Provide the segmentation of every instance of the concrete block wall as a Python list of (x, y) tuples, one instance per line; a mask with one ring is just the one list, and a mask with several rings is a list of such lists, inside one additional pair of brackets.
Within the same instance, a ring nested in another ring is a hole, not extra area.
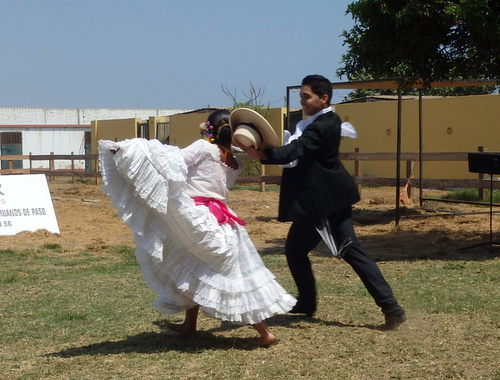
[[(70, 109), (52, 108), (48, 109), (40, 108), (0, 108), (0, 132), (22, 132), (22, 154), (48, 154), (52, 151), (56, 154), (69, 154), (73, 152), (77, 154), (85, 154), (85, 132), (90, 132), (92, 120), (128, 119), (133, 118), (146, 120), (151, 117), (167, 116), (187, 111), (179, 109), (78, 109), (74, 108)], [(71, 163), (63, 161), (56, 161), (56, 169), (66, 169)], [(47, 167), (45, 162), (36, 162), (33, 167)], [(76, 168), (84, 168), (84, 161), (76, 161)], [(23, 168), (29, 167), (29, 162), (24, 159)]]
[(0, 108), (0, 125), (90, 125), (93, 120), (101, 120), (133, 118), (147, 119), (152, 116), (167, 116), (188, 111), (181, 109), (104, 109), (54, 108)]

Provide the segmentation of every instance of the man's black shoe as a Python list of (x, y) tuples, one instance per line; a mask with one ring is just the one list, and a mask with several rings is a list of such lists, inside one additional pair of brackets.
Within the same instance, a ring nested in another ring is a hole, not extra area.
[(385, 317), (385, 323), (384, 328), (387, 330), (392, 330), (396, 329), (396, 328), (407, 320), (407, 316), (404, 309), (402, 307), (398, 306), (397, 308), (390, 311), (384, 313)]
[(301, 305), (297, 303), (289, 312), (289, 313), (294, 314), (304, 314), (309, 318), (313, 316), (316, 311), (316, 307), (315, 306), (311, 306), (307, 307), (308, 306)]

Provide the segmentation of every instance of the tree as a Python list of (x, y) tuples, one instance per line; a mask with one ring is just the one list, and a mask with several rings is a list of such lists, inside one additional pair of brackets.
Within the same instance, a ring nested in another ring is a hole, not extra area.
[(255, 87), (253, 83), (250, 81), (249, 89), (248, 93), (242, 92), (246, 99), (243, 101), (239, 100), (236, 94), (236, 90), (232, 91), (225, 85), (221, 85), (221, 89), (226, 96), (232, 101), (232, 109), (241, 108), (249, 108), (254, 110), (258, 112), (264, 116), (266, 116), (270, 107), (269, 104), (266, 106), (262, 104), (262, 98), (264, 94), (264, 87)]
[[(422, 79), (427, 89), (432, 81), (448, 79), (473, 78), (500, 79), (500, 1), (496, 0), (359, 0), (350, 4), (347, 10), (354, 18), (355, 24), (351, 31), (343, 31), (344, 44), (349, 48), (342, 58), (343, 66), (336, 72), (340, 76), (346, 75), (350, 80), (380, 78), (395, 78), (402, 88), (408, 88), (415, 80)], [(492, 92), (490, 88), (473, 91)]]
[[(270, 108), (269, 104), (266, 106), (262, 104), (262, 98), (264, 94), (264, 87), (257, 87), (250, 81), (248, 92), (243, 91), (243, 94), (246, 100), (242, 101), (238, 99), (236, 89), (232, 91), (224, 84), (221, 85), (221, 89), (226, 96), (232, 101), (232, 109), (243, 108), (249, 108), (259, 113), (263, 116), (267, 116)], [(259, 160), (247, 160), (249, 159), (243, 161), (243, 168), (242, 173), (245, 175), (260, 175), (262, 172), (262, 165)]]

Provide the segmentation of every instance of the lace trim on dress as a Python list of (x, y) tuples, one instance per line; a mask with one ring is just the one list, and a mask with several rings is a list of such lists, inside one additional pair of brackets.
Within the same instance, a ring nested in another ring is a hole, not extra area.
[[(118, 214), (133, 231), (136, 244), (136, 256), (147, 285), (157, 293), (156, 308), (160, 311), (169, 314), (185, 310), (198, 304), (204, 312), (211, 316), (236, 323), (249, 324), (256, 323), (277, 313), (287, 312), (295, 304), (295, 300), (275, 281), (274, 276), (264, 265), (244, 228), (238, 225), (223, 224), (219, 225), (214, 215), (204, 206), (196, 206), (194, 200), (185, 194), (187, 168), (178, 148), (164, 145), (154, 140), (133, 139), (120, 142), (99, 141), (100, 163), (104, 189), (117, 209)], [(119, 148), (115, 155), (110, 152)]]

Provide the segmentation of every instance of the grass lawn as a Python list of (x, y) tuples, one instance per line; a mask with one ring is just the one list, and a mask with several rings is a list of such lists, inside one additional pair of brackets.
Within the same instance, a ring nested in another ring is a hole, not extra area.
[[(269, 348), (259, 348), (257, 333), (250, 326), (236, 327), (201, 315), (199, 322), (199, 333), (196, 339), (187, 340), (165, 333), (155, 324), (165, 318), (152, 308), (153, 293), (145, 286), (130, 247), (109, 247), (101, 251), (89, 251), (72, 254), (63, 251), (55, 244), (40, 249), (24, 251), (0, 250), (0, 318), (0, 371), (2, 379), (235, 379), (496, 379), (500, 378), (500, 261), (498, 257), (480, 261), (402, 260), (378, 262), (409, 316), (409, 321), (397, 331), (381, 331), (383, 317), (350, 267), (342, 261), (312, 254), (319, 292), (319, 310), (313, 319), (302, 319), (289, 315), (273, 317), (267, 322), (280, 341)], [(285, 288), (294, 293), (294, 286), (282, 254), (275, 253), (264, 255), (265, 262)], [(169, 317), (173, 322), (182, 320), (181, 314)]]

